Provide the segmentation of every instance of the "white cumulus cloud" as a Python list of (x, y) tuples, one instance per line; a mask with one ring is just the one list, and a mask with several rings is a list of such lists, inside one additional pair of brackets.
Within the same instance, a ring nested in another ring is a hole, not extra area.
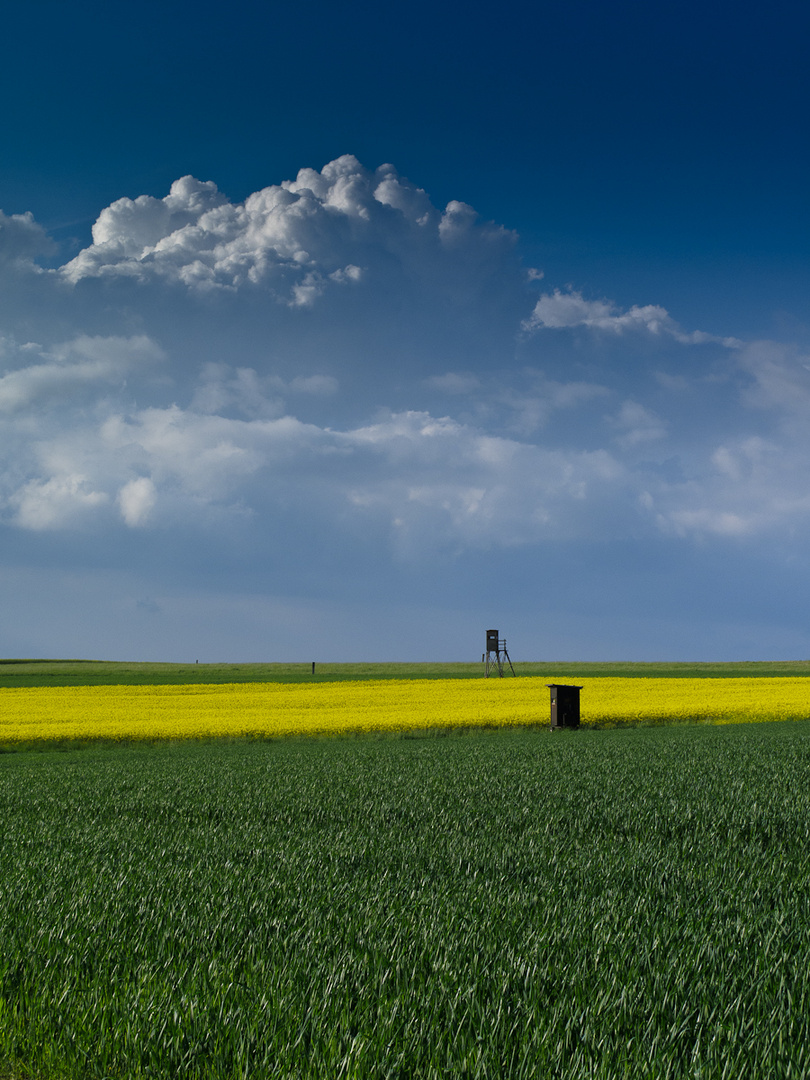
[(480, 220), (472, 207), (452, 200), (442, 213), (433, 206), (425, 192), (397, 174), (390, 164), (368, 171), (352, 155), (345, 155), (319, 170), (302, 169), (294, 181), (285, 181), (252, 194), (242, 204), (231, 203), (211, 181), (202, 182), (190, 176), (177, 180), (163, 200), (148, 196), (118, 199), (101, 213), (93, 229), (93, 243), (63, 267), (59, 273), (71, 284), (94, 278), (131, 278), (141, 282), (163, 280), (196, 292), (261, 286), (269, 290), (279, 301), (294, 308), (310, 308), (328, 289), (353, 287), (366, 275), (365, 257), (374, 251), (421, 263), (430, 249), (435, 262), (443, 251), (457, 257), (487, 262), (493, 251), (511, 249), (516, 237), (503, 228)]
[(154, 506), (156, 497), (156, 491), (154, 483), (147, 477), (139, 477), (130, 481), (121, 488), (118, 495), (118, 503), (122, 517), (127, 525), (135, 527), (145, 524)]
[(9, 502), (15, 513), (15, 523), (27, 529), (39, 531), (71, 526), (108, 502), (106, 492), (94, 490), (90, 481), (82, 475), (68, 474), (52, 477), (46, 480), (35, 479), (28, 482), (17, 492), (13, 494)]

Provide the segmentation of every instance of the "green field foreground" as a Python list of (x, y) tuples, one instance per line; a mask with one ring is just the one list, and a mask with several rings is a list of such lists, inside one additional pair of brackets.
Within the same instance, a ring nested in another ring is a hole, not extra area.
[[(0, 687), (92, 685), (138, 685), (265, 682), (315, 682), (380, 679), (471, 678), (483, 676), (483, 664), (479, 662), (463, 663), (316, 663), (314, 676), (311, 663), (178, 663), (65, 660), (0, 659)], [(791, 676), (797, 677), (810, 676), (810, 661), (780, 661), (721, 663), (548, 662), (519, 661), (512, 663), (517, 676), (546, 676), (573, 680), (583, 677), (696, 678), (733, 678)], [(511, 678), (512, 674), (507, 665), (505, 677)]]
[(520, 732), (411, 739), (216, 743), (0, 756), (0, 1059), (14, 1076), (69, 1080), (96, 1078), (446, 1078), (756, 1078), (810, 1077), (810, 722), (647, 728), (543, 735)]

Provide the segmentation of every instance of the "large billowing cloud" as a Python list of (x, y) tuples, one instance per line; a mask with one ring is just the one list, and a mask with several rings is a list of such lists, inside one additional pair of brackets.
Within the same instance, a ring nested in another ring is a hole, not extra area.
[[(274, 498), (315, 505), (344, 522), (374, 515), (388, 519), (392, 544), (413, 552), (433, 545), (508, 545), (639, 524), (679, 532), (747, 533), (805, 511), (790, 475), (791, 454), (804, 453), (802, 429), (788, 420), (802, 411), (807, 376), (802, 361), (767, 346), (682, 328), (661, 305), (649, 304), (627, 309), (559, 287), (534, 298), (529, 290), (542, 274), (521, 268), (514, 234), (456, 200), (439, 210), (424, 191), (385, 165), (371, 172), (349, 155), (232, 203), (212, 182), (182, 177), (165, 197), (121, 198), (99, 213), (91, 244), (60, 268), (43, 272), (34, 261), (49, 239), (28, 213), (0, 219), (0, 251), (20, 278), (35, 278), (45, 312), (74, 313), (74, 337), (62, 341), (20, 342), (7, 316), (0, 379), (0, 411), (13, 420), (6, 443), (15, 450), (3, 476), (5, 521), (27, 529), (164, 525), (186, 512), (199, 522), (213, 506), (221, 513), (270, 513)], [(622, 365), (591, 365), (588, 379), (578, 378), (573, 364), (543, 356), (548, 334), (583, 332), (621, 338), (629, 354), (639, 334), (670, 343), (640, 384), (628, 385)], [(689, 428), (690, 397), (704, 392), (710, 375), (727, 401), (720, 424), (696, 438)], [(760, 430), (764, 407), (783, 415), (778, 452)], [(677, 349), (700, 348), (713, 371), (684, 367)], [(89, 334), (81, 320), (93, 322), (103, 307), (108, 334)], [(493, 334), (481, 351), (482, 312)], [(363, 384), (375, 386), (376, 401), (363, 399)], [(454, 364), (466, 344), (470, 367)]]
[(101, 213), (93, 228), (93, 243), (59, 271), (72, 284), (88, 278), (130, 278), (140, 281), (159, 279), (197, 291), (262, 288), (279, 301), (294, 307), (309, 307), (328, 289), (353, 286), (368, 272), (378, 272), (385, 263), (395, 262), (400, 273), (439, 277), (460, 261), (482, 263), (489, 272), (512, 246), (516, 238), (504, 228), (480, 221), (473, 208), (454, 200), (440, 213), (422, 190), (402, 178), (387, 164), (370, 173), (353, 156), (345, 155), (321, 170), (302, 169), (295, 180), (262, 189), (235, 206), (210, 182), (200, 182), (189, 175), (177, 181), (163, 200), (147, 196), (119, 199)]
[(436, 208), (427, 193), (386, 165), (371, 171), (348, 155), (233, 203), (212, 182), (183, 177), (162, 197), (121, 198), (99, 213), (89, 246), (62, 266), (43, 267), (36, 259), (54, 250), (45, 232), (28, 214), (0, 215), (0, 269), (7, 286), (0, 310), (0, 519), (9, 536), (82, 537), (82, 551), (111, 553), (124, 537), (159, 537), (163, 548), (249, 535), (248, 557), (287, 563), (293, 550), (304, 562), (326, 548), (339, 568), (342, 554), (372, 544), (379, 567), (543, 545), (705, 537), (732, 542), (805, 533), (810, 517), (804, 463), (810, 450), (810, 360), (789, 346), (685, 329), (658, 303), (621, 307), (559, 286), (537, 294), (541, 272), (522, 266), (517, 236), (457, 200)]

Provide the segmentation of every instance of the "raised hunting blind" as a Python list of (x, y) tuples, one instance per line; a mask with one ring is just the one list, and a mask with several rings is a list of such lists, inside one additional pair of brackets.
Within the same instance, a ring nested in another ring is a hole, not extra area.
[(491, 670), (497, 669), (499, 677), (503, 677), (503, 669), (504, 661), (508, 662), (513, 675), (516, 675), (507, 651), (505, 639), (500, 639), (498, 630), (486, 630), (485, 677), (489, 677)]

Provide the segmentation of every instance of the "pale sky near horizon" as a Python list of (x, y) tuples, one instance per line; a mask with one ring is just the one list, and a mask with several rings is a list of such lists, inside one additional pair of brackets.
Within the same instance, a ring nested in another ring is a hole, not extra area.
[(204, 661), (477, 660), (494, 626), (516, 660), (763, 660), (810, 658), (810, 236), (806, 6), (783, 2), (749, 14), (733, 4), (603, 3), (410, 6), (144, 3), (113, 18), (107, 4), (35, 2), (11, 7), (1, 82), (6, 105), (0, 180), (0, 656)]

